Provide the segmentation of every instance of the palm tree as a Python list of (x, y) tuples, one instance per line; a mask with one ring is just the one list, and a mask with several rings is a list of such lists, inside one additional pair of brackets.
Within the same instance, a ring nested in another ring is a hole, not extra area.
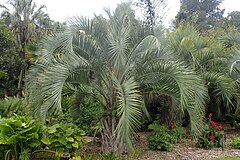
[(167, 39), (166, 45), (168, 46), (168, 50), (174, 54), (175, 59), (182, 61), (185, 64), (190, 67), (201, 77), (208, 88), (208, 92), (210, 100), (206, 109), (209, 112), (214, 112), (219, 115), (221, 111), (221, 107), (224, 107), (225, 112), (230, 111), (233, 106), (233, 97), (239, 97), (239, 94), (237, 94), (237, 89), (235, 84), (235, 80), (230, 76), (229, 71), (229, 60), (232, 59), (232, 54), (230, 50), (224, 47), (224, 45), (216, 38), (208, 36), (202, 36), (197, 32), (193, 26), (188, 24), (184, 26), (180, 26), (175, 32), (168, 34)]
[(240, 33), (236, 30), (232, 30), (225, 34), (221, 37), (222, 42), (226, 45), (226, 46), (230, 52), (231, 53), (228, 60), (228, 67), (229, 75), (234, 81), (234, 85), (236, 92), (236, 94), (233, 100), (233, 104), (235, 105), (232, 111), (233, 114), (235, 111), (235, 116), (238, 116), (240, 112), (239, 113), (240, 109), (239, 105), (240, 103), (240, 99), (239, 94), (240, 96), (240, 75), (239, 77), (240, 69), (239, 63), (240, 61)]
[(105, 151), (120, 152), (126, 149), (132, 149), (135, 135), (140, 125), (142, 116), (147, 113), (144, 103), (143, 95), (148, 93), (155, 94), (159, 94), (171, 96), (179, 110), (184, 112), (187, 111), (191, 119), (191, 126), (194, 133), (199, 134), (202, 128), (202, 113), (203, 115), (206, 96), (206, 89), (200, 78), (190, 69), (181, 63), (169, 60), (162, 49), (157, 37), (153, 35), (144, 36), (143, 25), (139, 22), (135, 20), (133, 12), (128, 4), (122, 4), (118, 6), (113, 15), (108, 10), (109, 20), (105, 19), (101, 16), (97, 16), (91, 20), (85, 18), (77, 17), (69, 21), (69, 27), (53, 36), (49, 37), (42, 45), (41, 56), (35, 65), (31, 68), (28, 77), (28, 85), (30, 93), (30, 101), (35, 105), (35, 115), (45, 121), (48, 114), (52, 112), (58, 113), (62, 112), (61, 103), (61, 97), (63, 93), (63, 89), (67, 87), (77, 91), (82, 84), (90, 86), (96, 97), (104, 111), (104, 115), (101, 120), (102, 130), (102, 146)]
[(21, 58), (22, 62), (21, 71), (19, 76), (18, 89), (18, 95), (21, 96), (22, 92), (23, 79), (25, 75), (26, 70), (28, 66), (27, 59), (27, 47), (36, 37), (39, 32), (39, 28), (41, 24), (39, 21), (40, 16), (43, 19), (48, 17), (42, 10), (47, 7), (43, 5), (41, 5), (38, 9), (36, 3), (31, 0), (10, 0), (8, 3), (14, 8), (10, 10), (3, 6), (5, 9), (2, 13), (0, 17), (4, 19), (8, 26), (10, 26), (16, 38), (16, 41), (17, 47), (19, 51), (19, 55)]

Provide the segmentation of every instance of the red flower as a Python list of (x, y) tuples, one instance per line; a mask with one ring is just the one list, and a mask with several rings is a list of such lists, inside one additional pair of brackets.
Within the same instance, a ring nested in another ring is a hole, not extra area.
[(219, 131), (221, 131), (223, 127), (220, 125), (221, 126), (216, 126), (216, 129)]
[(216, 136), (212, 135), (209, 137), (213, 140), (216, 138), (214, 137)]
[(177, 125), (174, 123), (172, 123), (171, 126), (174, 127)]
[(210, 113), (209, 116), (210, 119), (212, 117), (212, 113)]
[(217, 123), (212, 121), (211, 124), (213, 126), (217, 125), (215, 124)]

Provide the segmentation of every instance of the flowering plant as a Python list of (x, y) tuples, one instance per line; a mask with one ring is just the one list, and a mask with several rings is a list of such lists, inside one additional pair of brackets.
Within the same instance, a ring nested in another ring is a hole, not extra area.
[(203, 135), (198, 138), (197, 146), (200, 147), (212, 148), (213, 147), (219, 147), (223, 146), (224, 131), (222, 126), (217, 124), (217, 122), (212, 121), (211, 116), (212, 118), (212, 113), (211, 113), (207, 116), (209, 117), (206, 122), (204, 128), (204, 130), (202, 134)]
[(152, 123), (154, 124), (149, 125), (149, 129), (154, 131), (150, 134), (147, 138), (149, 148), (154, 150), (171, 151), (173, 147), (172, 144), (177, 142), (177, 140), (181, 139), (185, 133), (185, 129), (175, 123), (171, 123), (169, 127), (169, 125), (161, 125), (156, 123)]

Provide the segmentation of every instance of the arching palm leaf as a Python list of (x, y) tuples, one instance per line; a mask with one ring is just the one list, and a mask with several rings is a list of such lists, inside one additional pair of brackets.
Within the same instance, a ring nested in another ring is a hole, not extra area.
[(154, 63), (147, 63), (140, 69), (142, 72), (140, 77), (138, 78), (142, 84), (148, 85), (148, 91), (154, 92), (159, 94), (171, 96), (175, 100), (179, 101), (180, 104), (179, 109), (183, 112), (187, 111), (190, 116), (191, 124), (191, 128), (195, 135), (199, 135), (202, 130), (202, 114), (204, 113), (205, 103), (208, 99), (206, 86), (203, 83), (202, 79), (197, 76), (192, 70), (185, 67), (182, 63), (178, 63), (171, 61), (162, 60)]

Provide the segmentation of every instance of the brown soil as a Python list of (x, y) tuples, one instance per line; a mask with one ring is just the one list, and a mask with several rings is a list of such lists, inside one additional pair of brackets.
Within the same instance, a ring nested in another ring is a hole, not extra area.
[(228, 156), (240, 156), (240, 150), (234, 149), (229, 146), (229, 144), (233, 136), (235, 136), (239, 133), (240, 133), (239, 131), (232, 130), (228, 130), (227, 133), (227, 137), (223, 150), (220, 148), (204, 149), (195, 147), (193, 139), (190, 138), (192, 137), (187, 137), (178, 142), (178, 143), (174, 144), (174, 148), (173, 151), (169, 152), (161, 151), (152, 151), (148, 149), (146, 137), (147, 133), (139, 133), (140, 139), (137, 144), (137, 148), (141, 148), (143, 151), (143, 155), (138, 158), (138, 160), (208, 160), (212, 158), (218, 158)]

